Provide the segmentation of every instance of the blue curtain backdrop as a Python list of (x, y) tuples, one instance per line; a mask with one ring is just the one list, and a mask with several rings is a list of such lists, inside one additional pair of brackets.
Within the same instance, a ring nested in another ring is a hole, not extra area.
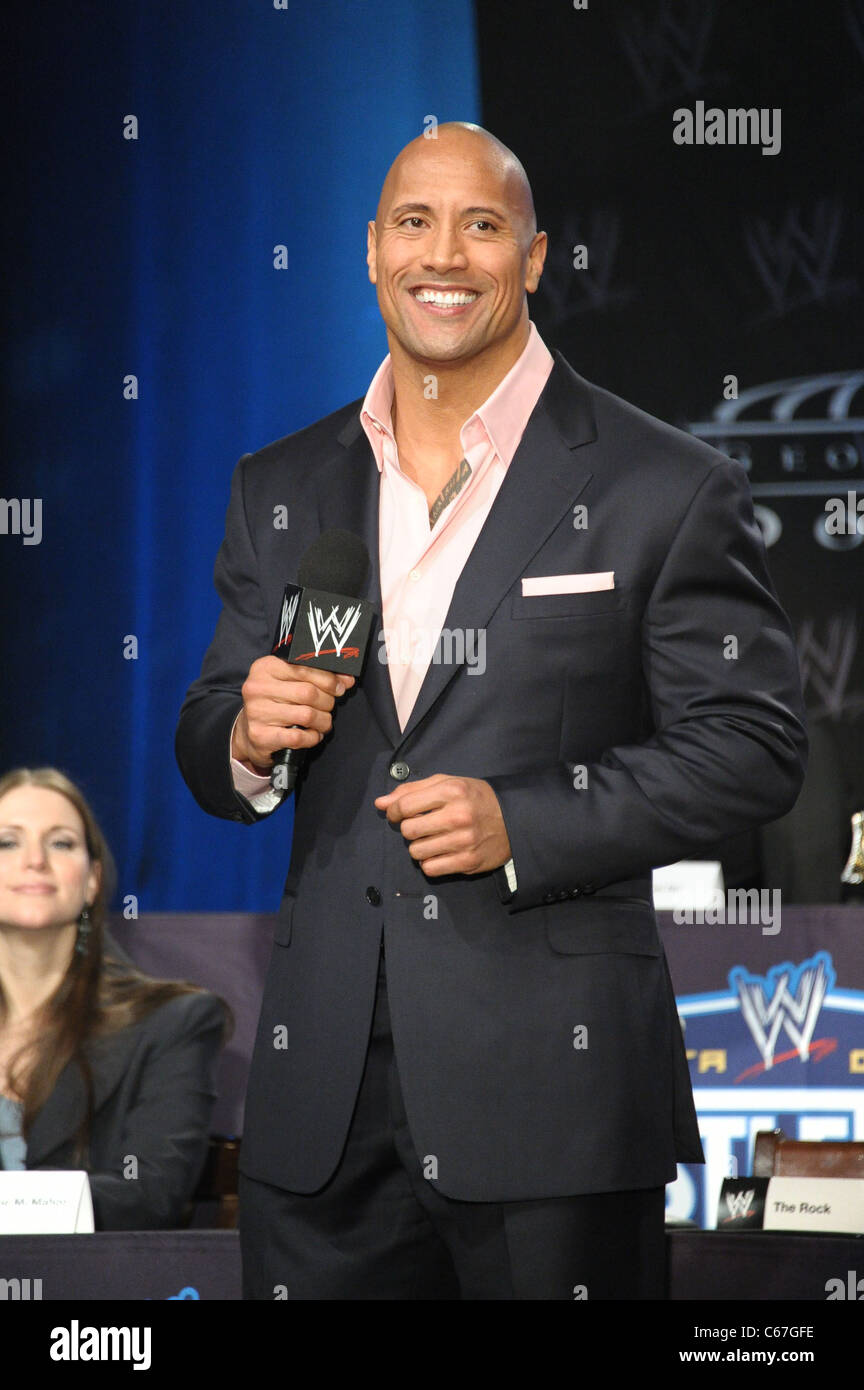
[[(474, 25), (470, 0), (272, 5), (269, 0), (39, 6), (10, 20), (13, 212), (6, 255), (10, 281), (5, 359), (6, 424), (2, 496), (42, 504), (42, 531), (2, 535), (3, 767), (57, 763), (85, 787), (119, 862), (116, 902), (133, 893), (141, 910), (273, 910), (288, 860), (290, 811), (252, 829), (218, 821), (198, 810), (175, 768), (172, 737), (183, 692), (196, 675), (219, 608), (211, 581), (233, 466), (239, 457), (362, 394), (387, 346), (365, 265), (365, 224), (374, 211), (383, 174), (400, 146), (423, 130), (424, 118), (480, 120)], [(288, 269), (274, 270), (275, 246), (287, 246)], [(138, 377), (138, 399), (124, 399), (124, 378)], [(123, 139), (127, 116), (138, 118), (138, 139)]]

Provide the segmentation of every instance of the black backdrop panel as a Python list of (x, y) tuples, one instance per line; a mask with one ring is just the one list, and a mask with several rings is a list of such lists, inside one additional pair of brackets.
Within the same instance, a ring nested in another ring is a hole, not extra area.
[[(840, 0), (815, 7), (804, 0), (608, 0), (577, 9), (562, 0), (540, 0), (529, 8), (477, 0), (484, 123), (521, 157), (534, 188), (539, 224), (550, 234), (550, 258), (531, 312), (546, 341), (562, 350), (580, 373), (665, 419), (702, 435), (747, 465), (776, 585), (796, 629), (809, 709), (836, 724), (856, 766), (854, 799), (864, 800), (861, 727), (864, 716), (864, 517), (840, 535), (825, 531), (829, 497), (864, 502), (864, 355), (862, 351), (862, 166), (858, 136), (864, 111), (864, 3)], [(674, 112), (710, 108), (764, 110), (770, 154), (758, 144), (677, 144)], [(587, 268), (574, 269), (574, 247), (587, 247)], [(723, 399), (729, 376), (737, 378), (738, 399)]]

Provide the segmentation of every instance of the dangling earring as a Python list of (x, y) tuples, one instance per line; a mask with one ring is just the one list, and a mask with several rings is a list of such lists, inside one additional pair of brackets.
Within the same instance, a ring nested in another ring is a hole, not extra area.
[(78, 921), (78, 930), (75, 948), (75, 952), (82, 956), (86, 954), (88, 947), (88, 942), (92, 928), (89, 913), (89, 907), (85, 904), (80, 914)]

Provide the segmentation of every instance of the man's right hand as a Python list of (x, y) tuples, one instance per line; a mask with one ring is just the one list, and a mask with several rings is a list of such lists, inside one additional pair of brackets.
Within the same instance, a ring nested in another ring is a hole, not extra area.
[(287, 663), (277, 656), (267, 656), (254, 661), (242, 688), (243, 708), (235, 723), (231, 745), (231, 755), (252, 771), (264, 775), (270, 775), (273, 754), (285, 748), (315, 748), (332, 726), (332, 713), (336, 698), (354, 685), (355, 677)]

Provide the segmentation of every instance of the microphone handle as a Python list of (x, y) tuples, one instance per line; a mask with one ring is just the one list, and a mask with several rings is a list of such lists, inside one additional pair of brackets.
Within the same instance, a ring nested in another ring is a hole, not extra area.
[(305, 761), (306, 749), (298, 749), (286, 748), (281, 750), (274, 755), (271, 776), (272, 784), (277, 767), (285, 770), (279, 775), (278, 790), (284, 790), (288, 795), (294, 791), (300, 771)]

